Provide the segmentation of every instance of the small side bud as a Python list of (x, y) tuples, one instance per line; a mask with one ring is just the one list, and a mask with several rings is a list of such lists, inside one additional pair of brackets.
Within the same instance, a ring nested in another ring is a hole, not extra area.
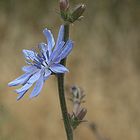
[(60, 11), (64, 12), (68, 10), (69, 6), (69, 0), (60, 0), (59, 3), (60, 7)]
[(83, 122), (85, 122), (85, 120), (83, 120), (87, 113), (87, 110), (85, 108), (81, 107), (81, 103), (83, 103), (83, 98), (84, 100), (85, 94), (84, 95), (83, 90), (77, 86), (72, 86), (70, 92), (71, 90), (72, 95), (71, 93), (72, 97), (71, 100), (73, 103), (73, 111), (70, 115), (69, 113), (70, 117), (70, 121), (73, 128), (74, 129), (76, 129), (79, 124)]
[(77, 20), (81, 17), (84, 12), (86, 7), (85, 4), (81, 4), (77, 6), (76, 7), (73, 11), (71, 15), (72, 17), (73, 22)]
[(81, 125), (79, 124), (86, 121), (84, 120), (83, 120), (87, 112), (88, 111), (84, 108), (81, 108), (77, 114), (76, 114), (73, 112), (74, 113), (69, 115), (71, 124), (74, 130), (75, 129), (76, 129), (78, 125)]
[(79, 103), (83, 102), (83, 97), (84, 99), (85, 95), (83, 91), (83, 90), (76, 86), (72, 86), (70, 91), (72, 94), (73, 98), (73, 102), (76, 100), (78, 100)]
[(84, 108), (83, 107), (77, 115), (78, 120), (82, 121), (86, 114), (87, 114), (87, 110)]

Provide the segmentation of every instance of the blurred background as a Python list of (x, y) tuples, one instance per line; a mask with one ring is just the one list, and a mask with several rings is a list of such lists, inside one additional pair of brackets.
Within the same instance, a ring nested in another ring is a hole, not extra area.
[[(82, 105), (87, 108), (88, 112), (85, 119), (89, 121), (80, 125), (74, 133), (75, 137), (75, 140), (98, 140), (95, 133), (87, 126), (94, 121), (100, 134), (101, 135), (109, 140), (140, 140), (140, 71), (140, 0), (69, 0), (72, 6), (82, 2), (86, 4), (87, 8), (84, 14), (84, 20), (71, 25), (70, 36), (75, 42), (75, 46), (67, 62), (67, 67), (71, 70), (66, 76), (66, 84), (67, 88), (74, 84), (78, 85), (84, 89), (86, 96), (86, 103)], [(52, 139), (62, 140), (66, 139), (59, 103), (56, 78), (52, 76), (45, 84), (41, 93), (38, 97), (31, 100), (28, 97), (31, 91), (28, 92), (20, 101), (16, 101), (17, 96), (13, 91), (15, 87), (9, 88), (7, 83), (22, 74), (21, 67), (25, 65), (24, 59), (22, 53), (22, 49), (31, 49), (37, 47), (37, 44), (45, 40), (42, 31), (45, 27), (50, 28), (56, 37), (60, 26), (62, 22), (58, 13), (59, 9), (58, 0), (0, 0), (0, 62), (1, 66), (0, 83), (0, 140), (54, 140)], [(67, 100), (70, 112), (71, 110), (71, 103)], [(69, 95), (69, 90), (67, 90), (67, 98)]]

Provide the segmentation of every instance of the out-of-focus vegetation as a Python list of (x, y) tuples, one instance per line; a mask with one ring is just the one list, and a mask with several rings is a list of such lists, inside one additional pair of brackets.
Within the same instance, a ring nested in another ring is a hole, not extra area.
[[(75, 131), (75, 140), (96, 140), (96, 136), (92, 134), (91, 130), (87, 127), (89, 122), (95, 122), (98, 127), (100, 132), (111, 140), (140, 140), (140, 110), (139, 106), (140, 94), (140, 38), (140, 0), (84, 0), (83, 2), (88, 6), (84, 15), (85, 17), (83, 21), (77, 22), (71, 26), (71, 37), (75, 42), (75, 46), (68, 60), (67, 65), (70, 70), (66, 77), (66, 82), (67, 86), (74, 84), (80, 85), (85, 91), (86, 95), (86, 104), (88, 112), (87, 117), (88, 123), (84, 123)], [(16, 99), (16, 94), (11, 91), (16, 88), (8, 88), (7, 83), (23, 73), (20, 68), (25, 65), (23, 56), (22, 55), (22, 49), (30, 49), (37, 46), (38, 43), (45, 40), (42, 33), (43, 27), (51, 28), (56, 37), (59, 27), (62, 22), (59, 17), (58, 0), (0, 0), (0, 65), (1, 63), (0, 86), (0, 140), (20, 140), (24, 139), (29, 140), (50, 140), (54, 139), (61, 140), (65, 140), (65, 134), (61, 117), (55, 77), (50, 78), (46, 83), (41, 93), (38, 97), (31, 100), (28, 99), (28, 94), (21, 100), (17, 102)], [(72, 5), (77, 4), (83, 1), (75, 0), (70, 0)]]

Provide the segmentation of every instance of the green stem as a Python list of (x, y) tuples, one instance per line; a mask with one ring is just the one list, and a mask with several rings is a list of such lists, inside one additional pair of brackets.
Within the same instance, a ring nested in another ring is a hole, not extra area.
[[(67, 136), (67, 140), (73, 140), (73, 132), (70, 122), (68, 113), (65, 99), (64, 83), (64, 74), (58, 74), (58, 87), (59, 95), (61, 110), (64, 122), (65, 129)], [(69, 25), (67, 24), (65, 25), (64, 26), (64, 41), (66, 42), (69, 38)], [(66, 61), (66, 59), (63, 59), (61, 62), (61, 64), (65, 65)]]

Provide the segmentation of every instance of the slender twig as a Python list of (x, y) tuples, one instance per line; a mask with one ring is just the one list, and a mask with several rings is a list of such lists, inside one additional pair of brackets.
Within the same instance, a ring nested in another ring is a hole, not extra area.
[[(59, 96), (61, 109), (64, 122), (65, 129), (67, 136), (67, 140), (73, 140), (73, 132), (70, 122), (68, 113), (65, 99), (64, 83), (64, 74), (58, 74), (58, 86)], [(69, 36), (69, 24), (65, 24), (64, 27), (64, 41), (66, 42), (68, 40)], [(66, 61), (66, 59), (63, 59), (61, 62), (61, 64), (65, 65)]]

